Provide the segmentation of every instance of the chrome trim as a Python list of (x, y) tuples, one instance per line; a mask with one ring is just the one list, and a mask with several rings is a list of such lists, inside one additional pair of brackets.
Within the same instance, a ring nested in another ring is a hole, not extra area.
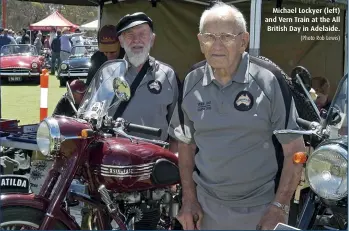
[[(37, 68), (39, 64), (37, 62), (33, 62), (31, 65), (32, 68)], [(35, 67), (32, 65), (36, 64), (36, 67)]]
[(148, 164), (132, 165), (123, 166), (113, 165), (107, 165), (103, 164), (99, 165), (102, 167), (113, 168), (141, 168), (151, 166), (155, 164), (156, 163), (146, 163)]
[(88, 76), (88, 73), (70, 73), (66, 74), (64, 73), (60, 73), (59, 76), (66, 77), (66, 76), (70, 77), (71, 76)]
[(2, 73), (0, 71), (0, 76), (6, 76), (10, 77), (13, 76), (38, 76), (41, 74), (39, 73), (29, 73), (31, 72), (27, 73), (8, 73), (10, 72)]
[(130, 168), (131, 169), (111, 169), (113, 168), (105, 169), (100, 169), (99, 172), (105, 174), (111, 174), (121, 176), (136, 176), (140, 175), (149, 174), (152, 172), (153, 168), (154, 167), (150, 167), (149, 169), (138, 170)]
[(103, 164), (93, 170), (94, 173), (97, 174), (104, 176), (119, 178), (136, 177), (149, 178), (151, 173), (152, 173), (155, 163), (150, 163), (146, 164), (136, 165), (123, 166), (107, 165), (103, 165)]
[[(152, 171), (153, 167), (154, 166), (152, 166), (147, 169), (131, 169), (133, 168), (125, 169), (115, 169), (111, 168), (105, 169), (99, 169), (100, 172), (106, 173), (110, 173), (122, 175), (134, 175), (147, 173)], [(114, 171), (118, 171), (119, 172), (114, 172)]]
[[(61, 69), (63, 70), (67, 70), (69, 67), (69, 65), (65, 63), (62, 63), (60, 66)], [(67, 68), (62, 68), (63, 66), (64, 64), (66, 67)]]
[(146, 179), (150, 178), (150, 172), (149, 174), (145, 173), (146, 174), (132, 175), (120, 175), (112, 174), (97, 172), (94, 171), (94, 173), (99, 175), (113, 178), (123, 178), (138, 177), (142, 179)]
[(144, 141), (151, 143), (156, 144), (167, 147), (169, 146), (169, 143), (161, 140), (153, 140), (149, 139), (136, 136), (128, 135), (132, 138), (137, 140)]
[(12, 68), (21, 69), (25, 69), (29, 70), (31, 69), (26, 67), (20, 66), (7, 66), (9, 67), (0, 68), (1, 69), (14, 69)]
[[(348, 162), (348, 151), (339, 144), (335, 143), (329, 143), (319, 147), (315, 150), (312, 152), (307, 161), (307, 165), (309, 165), (312, 160), (315, 156), (319, 155), (319, 153), (323, 153), (325, 151), (329, 152), (327, 151), (333, 152), (340, 155), (341, 156)], [(313, 191), (314, 192), (321, 197), (318, 192), (314, 189), (312, 184), (308, 176), (308, 169), (306, 165), (305, 172), (305, 177), (307, 182), (309, 182), (309, 185), (310, 187)], [(340, 200), (347, 196), (348, 194), (348, 188), (347, 191), (340, 196), (336, 197), (329, 198), (325, 198), (325, 199), (334, 200)], [(348, 172), (346, 177), (348, 178)]]
[(51, 117), (47, 117), (49, 118), (45, 118), (43, 121), (47, 123), (49, 129), (50, 139), (50, 149), (49, 147), (50, 153), (59, 151), (60, 149), (61, 143), (62, 143), (60, 130), (58, 122), (55, 118)]

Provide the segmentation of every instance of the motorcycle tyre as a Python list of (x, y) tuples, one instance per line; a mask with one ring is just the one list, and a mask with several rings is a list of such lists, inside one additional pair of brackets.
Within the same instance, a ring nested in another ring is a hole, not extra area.
[[(1, 215), (1, 219), (2, 217), (0, 224), (11, 221), (24, 221), (32, 223), (37, 225), (38, 229), (44, 218), (45, 214), (46, 213), (42, 211), (37, 209), (23, 206), (14, 206), (10, 207), (2, 208)], [(54, 230), (68, 230), (68, 227), (65, 225), (60, 221), (55, 221), (52, 228)], [(19, 218), (19, 214), (25, 214), (25, 216), (20, 216)]]

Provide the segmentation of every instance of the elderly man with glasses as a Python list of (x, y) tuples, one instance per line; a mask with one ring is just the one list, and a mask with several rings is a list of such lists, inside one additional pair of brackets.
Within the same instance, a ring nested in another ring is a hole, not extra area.
[[(209, 230), (230, 230), (273, 229), (279, 222), (287, 223), (290, 201), (300, 179), (302, 166), (294, 164), (292, 158), (294, 153), (305, 149), (302, 137), (286, 135), (275, 137), (272, 131), (282, 129), (299, 129), (295, 121), (298, 116), (292, 96), (280, 69), (258, 58), (251, 56), (245, 51), (248, 45), (249, 38), (244, 17), (240, 11), (234, 7), (223, 3), (216, 3), (213, 7), (205, 11), (201, 17), (198, 37), (201, 50), (205, 56), (206, 60), (195, 65), (185, 78), (182, 93), (170, 123), (169, 134), (178, 141), (179, 163), (183, 191), (182, 208), (177, 218), (186, 230), (200, 229)], [(281, 177), (276, 179), (280, 168)], [(284, 160), (279, 160), (280, 154)]]

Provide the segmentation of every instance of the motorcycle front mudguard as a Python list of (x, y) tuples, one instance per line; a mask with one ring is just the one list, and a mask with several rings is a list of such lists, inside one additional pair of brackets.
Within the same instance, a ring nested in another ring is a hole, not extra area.
[[(49, 200), (45, 199), (47, 198), (40, 197), (34, 194), (26, 194), (14, 193), (12, 194), (1, 194), (0, 199), (0, 209), (7, 208), (5, 207), (22, 206), (29, 207), (37, 209), (43, 211), (44, 213), (45, 214), (49, 204)], [(56, 212), (54, 220), (55, 219), (56, 219), (62, 222), (67, 227), (71, 230), (79, 230), (81, 229), (79, 225), (75, 222), (74, 218), (67, 213), (68, 212), (63, 209), (63, 207)]]
[(299, 219), (297, 226), (297, 228), (301, 229), (302, 230), (309, 230), (313, 225), (315, 221), (317, 214), (318, 216), (319, 207), (316, 202), (315, 199), (315, 193), (311, 190), (310, 189), (308, 195), (307, 193), (307, 198), (305, 199), (301, 213)]

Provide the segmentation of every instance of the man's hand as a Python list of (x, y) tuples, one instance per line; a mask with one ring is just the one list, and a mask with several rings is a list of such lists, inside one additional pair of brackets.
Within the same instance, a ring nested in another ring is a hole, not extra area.
[(194, 201), (183, 201), (183, 204), (181, 209), (178, 215), (177, 216), (178, 221), (180, 222), (184, 230), (193, 230), (195, 229), (200, 230), (200, 226), (203, 216), (203, 212), (201, 207), (198, 201), (196, 200)]
[(278, 223), (282, 223), (286, 224), (287, 222), (287, 216), (284, 211), (281, 210), (281, 209), (271, 205), (267, 210), (265, 214), (262, 217), (259, 223), (256, 228), (258, 230), (273, 230), (276, 226)]

